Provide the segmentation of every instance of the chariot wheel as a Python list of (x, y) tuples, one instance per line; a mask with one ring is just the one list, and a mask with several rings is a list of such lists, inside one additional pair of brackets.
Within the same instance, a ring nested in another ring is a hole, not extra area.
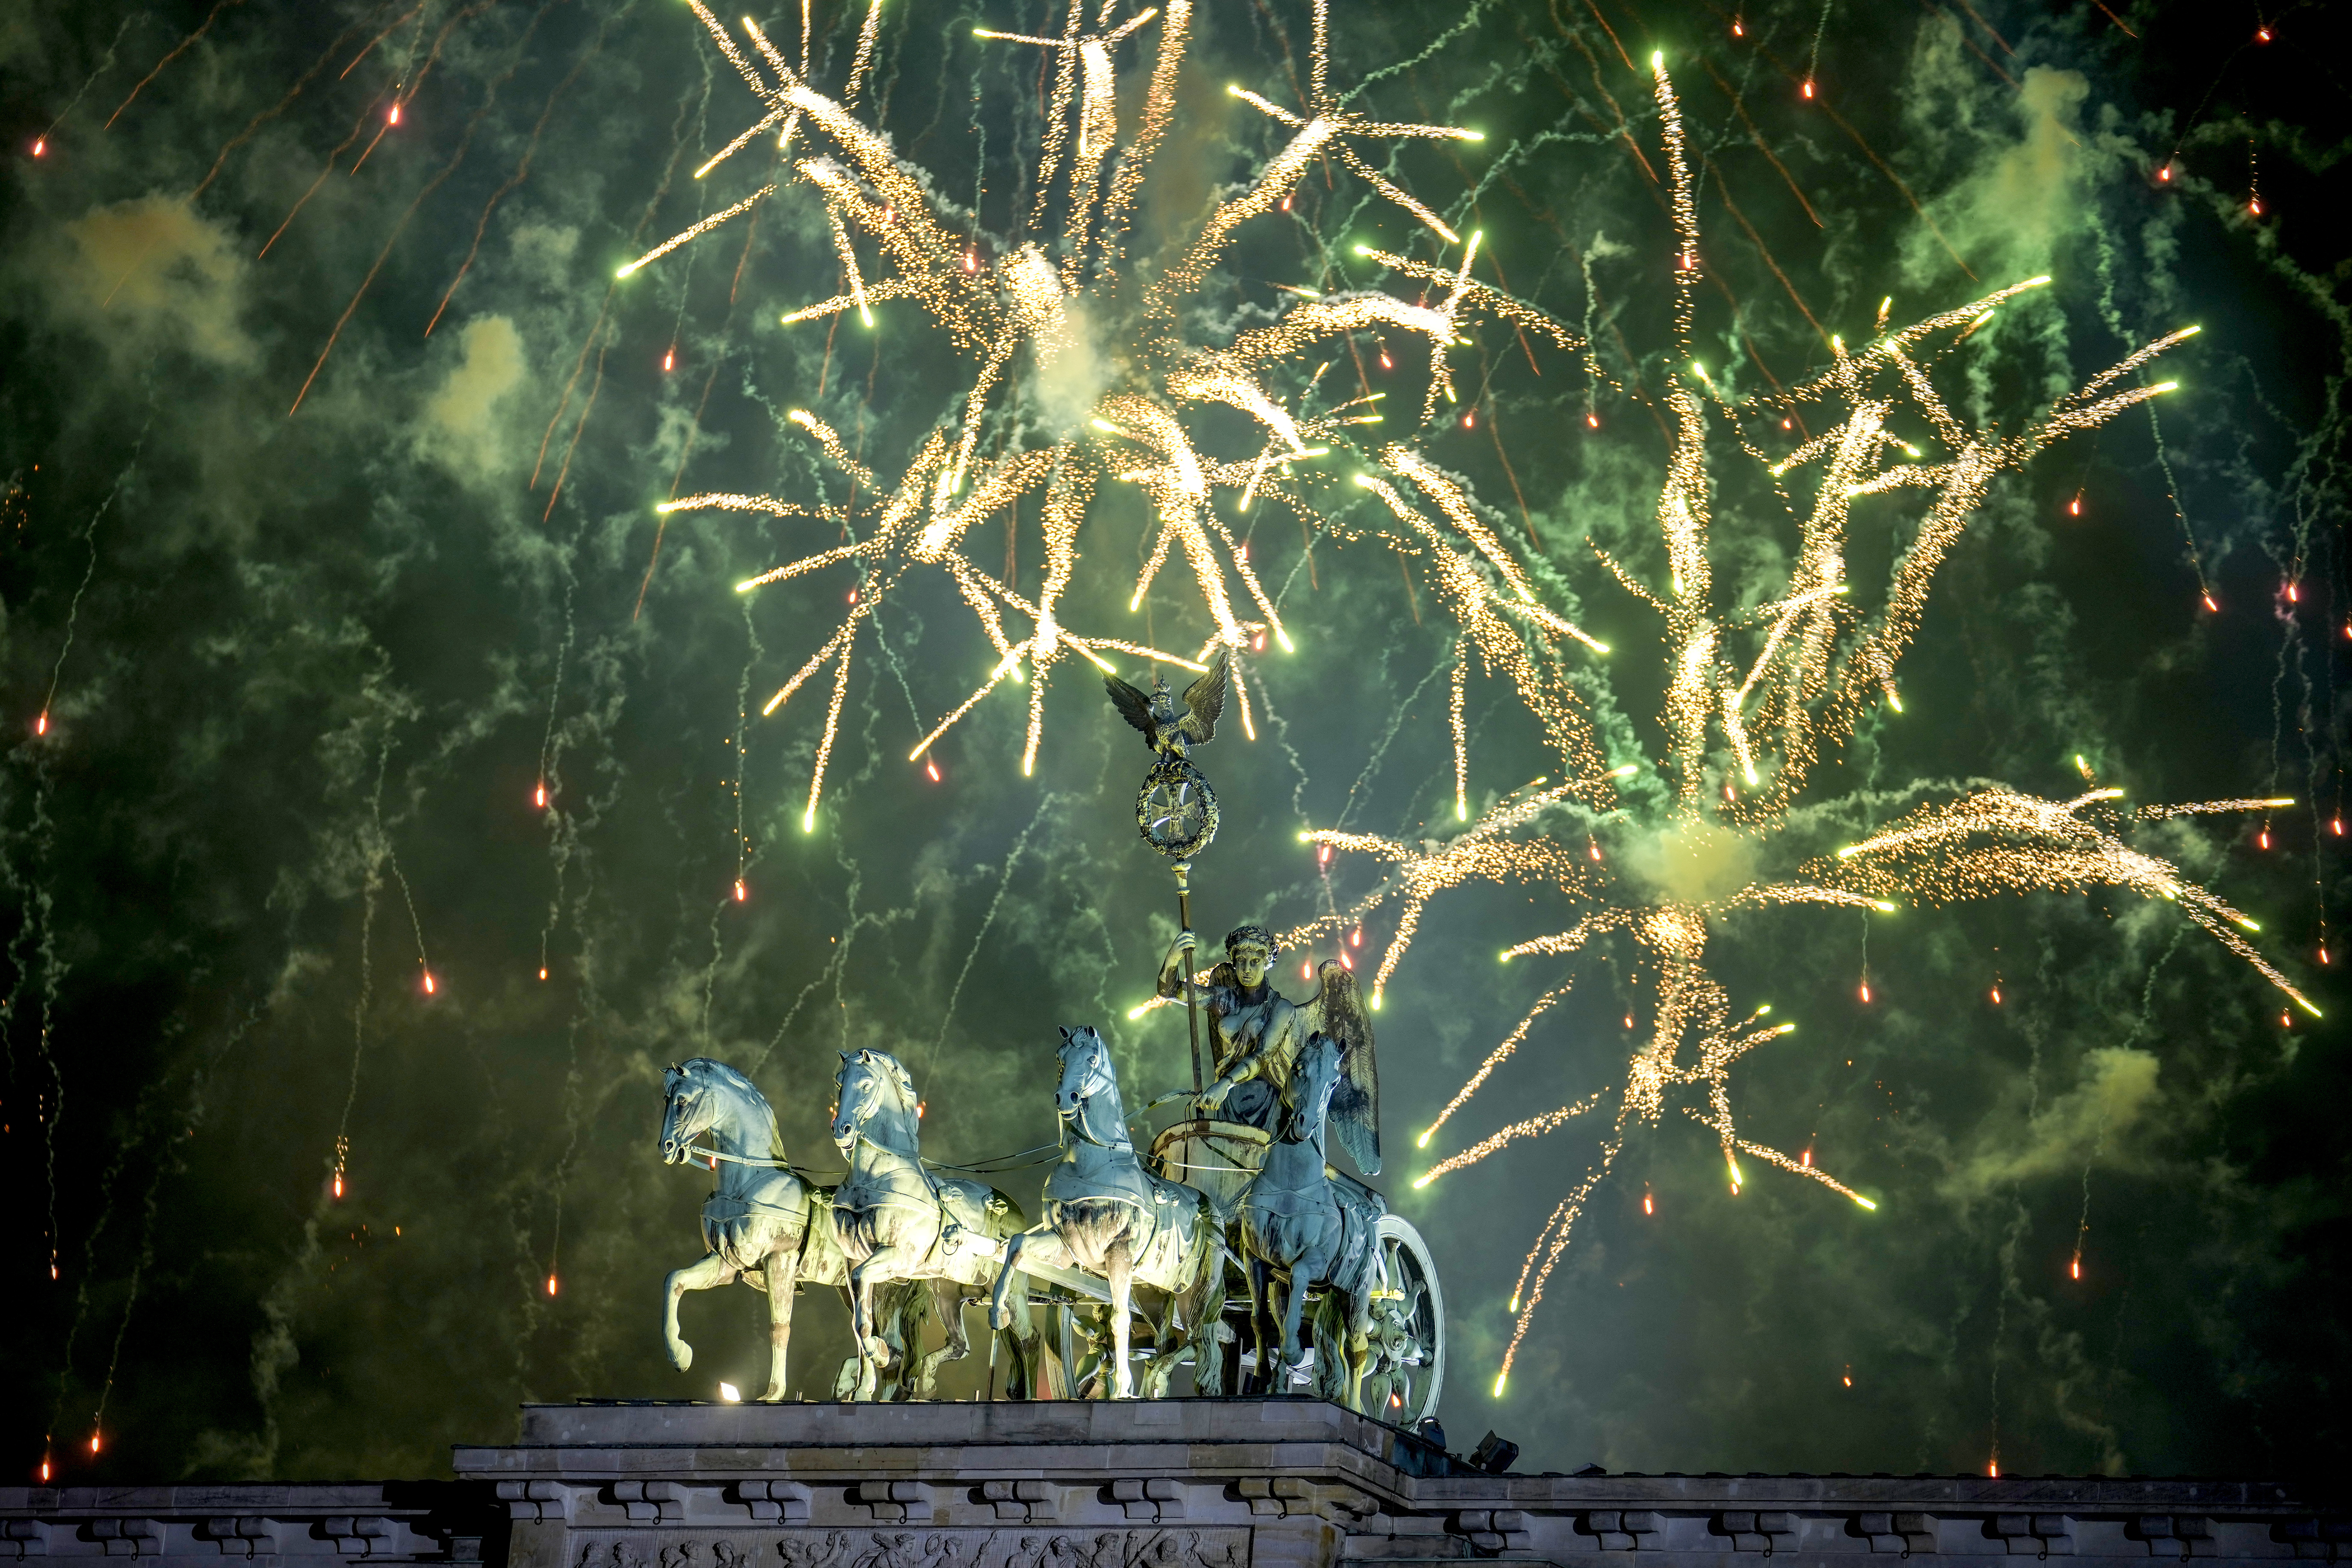
[(1392, 1425), (1408, 1427), (1437, 1413), (1445, 1372), (1445, 1338), (1442, 1290), (1433, 1259), (1418, 1230), (1400, 1215), (1382, 1214), (1376, 1229), (1381, 1281), (1376, 1285), (1371, 1323), (1370, 1359), (1362, 1390), (1365, 1413)]

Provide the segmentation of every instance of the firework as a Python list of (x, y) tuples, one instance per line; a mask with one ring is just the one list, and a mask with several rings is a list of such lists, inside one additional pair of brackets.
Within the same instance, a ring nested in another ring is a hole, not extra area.
[[(823, 668), (835, 675), (803, 821), (813, 829), (853, 661), (877, 612), (913, 580), (947, 580), (995, 651), (990, 674), (909, 752), (914, 761), (1005, 682), (1029, 687), (1023, 772), (1034, 770), (1051, 675), (1072, 654), (1098, 666), (1113, 651), (1196, 668), (1226, 648), (1243, 732), (1255, 736), (1248, 653), (1297, 646), (1246, 551), (1217, 512), (1272, 501), (1328, 525), (1333, 479), (1317, 464), (1341, 448), (1349, 428), (1381, 420), (1361, 399), (1322, 405), (1308, 362), (1365, 330), (1423, 338), (1431, 353), (1426, 406), (1457, 396), (1447, 358), (1475, 310), (1516, 311), (1572, 346), (1581, 342), (1469, 278), (1477, 248), (1353, 150), (1366, 141), (1482, 139), (1475, 129), (1375, 120), (1346, 109), (1328, 83), (1327, 23), (1318, 5), (1307, 102), (1296, 112), (1237, 84), (1231, 91), (1289, 136), (1253, 180), (1218, 204), (1137, 306), (1122, 305), (1118, 284), (1140, 195), (1171, 126), (1193, 14), (1184, 2), (1087, 27), (1084, 7), (1071, 6), (1058, 36), (974, 30), (983, 41), (1052, 51), (1055, 84), (1036, 161), (1036, 232), (1061, 208), (1059, 244), (1003, 246), (989, 263), (887, 140), (847, 108), (868, 68), (872, 10), (842, 99), (824, 94), (748, 20), (740, 41), (698, 3), (695, 13), (759, 103), (760, 113), (701, 173), (781, 121), (786, 143), (804, 125), (812, 146), (771, 182), (653, 248), (621, 270), (633, 273), (783, 189), (821, 205), (844, 282), (837, 294), (782, 312), (786, 326), (854, 313), (870, 329), (877, 303), (906, 300), (945, 331), (970, 368), (951, 419), (886, 479), (855, 458), (813, 413), (793, 416), (849, 483), (838, 502), (708, 495), (666, 503), (667, 510), (750, 510), (824, 519), (840, 542), (754, 576), (745, 592), (839, 564), (860, 574), (855, 602), (762, 710), (772, 715)], [(1412, 304), (1378, 291), (1292, 290), (1300, 302), (1221, 346), (1187, 341), (1181, 310), (1251, 220), (1277, 211), (1305, 169), (1328, 157), (1460, 253), (1437, 304)], [(1515, 625), (1601, 647), (1549, 608), (1454, 483), (1400, 447), (1381, 466), (1427, 495), (1445, 522), (1407, 518), (1407, 529), (1444, 551), (1447, 592), (1463, 604), (1466, 647), (1555, 702), (1566, 689), (1549, 657), (1526, 654)], [(1164, 565), (1181, 559), (1209, 624), (1206, 641), (1182, 651), (1066, 624), (1090, 504), (1106, 485), (1134, 485), (1149, 503), (1154, 530), (1128, 603), (1138, 609)], [(1083, 352), (1086, 325), (1115, 320), (1128, 314), (1118, 375), (1069, 430), (1045, 430), (1022, 405), (1016, 366)], [(1043, 573), (1034, 595), (979, 563), (964, 548), (974, 525), (1036, 497)], [(1255, 455), (1223, 462), (1203, 453), (1186, 416), (1213, 404), (1243, 412), (1260, 433)], [(1156, 30), (1157, 48), (1137, 126), (1123, 141), (1115, 91), (1118, 54)], [(1481, 569), (1502, 574), (1502, 593), (1486, 588)], [(1586, 736), (1579, 749), (1598, 772), (1598, 752)]]
[[(1827, 371), (1767, 398), (1734, 399), (1694, 356), (1693, 298), (1701, 256), (1694, 190), (1673, 83), (1654, 58), (1673, 217), (1675, 354), (1662, 398), (1672, 444), (1654, 516), (1663, 583), (1595, 549), (1601, 565), (1659, 616), (1666, 633), (1662, 789), (1624, 784), (1641, 767), (1600, 771), (1589, 709), (1564, 675), (1559, 637), (1608, 651), (1548, 608), (1462, 490), (1402, 445), (1385, 449), (1379, 467), (1416, 489), (1444, 520), (1439, 525), (1385, 477), (1359, 478), (1405, 527), (1391, 544), (1416, 558), (1462, 635), (1450, 702), (1457, 816), (1470, 815), (1462, 690), (1468, 649), (1509, 680), (1574, 783), (1511, 796), (1447, 843), (1309, 829), (1304, 840), (1389, 862), (1386, 879), (1350, 906), (1286, 938), (1297, 940), (1396, 903), (1396, 924), (1373, 981), (1377, 1004), (1437, 893), (1479, 882), (1549, 885), (1577, 910), (1567, 929), (1515, 943), (1502, 957), (1578, 956), (1603, 940), (1626, 945), (1654, 1007), (1618, 1088), (1513, 1124), (1437, 1162), (1415, 1182), (1423, 1185), (1616, 1100), (1596, 1156), (1552, 1212), (1525, 1258), (1510, 1306), (1517, 1319), (1495, 1385), (1497, 1394), (1585, 1205), (1636, 1131), (1677, 1108), (1714, 1133), (1734, 1194), (1747, 1158), (1816, 1183), (1869, 1210), (1877, 1205), (1813, 1163), (1743, 1137), (1731, 1104), (1731, 1070), (1746, 1054), (1794, 1030), (1761, 1006), (1741, 1018), (1704, 964), (1709, 931), (1735, 913), (1800, 902), (1895, 911), (2032, 889), (2118, 888), (2168, 900), (2309, 1013), (2316, 1008), (2244, 939), (2254, 922), (2124, 837), (2137, 823), (2279, 805), (2249, 799), (2126, 810), (2112, 788), (2052, 802), (1996, 786), (1927, 805), (1870, 837), (1779, 875), (1742, 876), (1708, 898), (1667, 899), (1600, 855), (1602, 834), (1639, 836), (1654, 846), (1718, 839), (1753, 849), (1783, 829), (1825, 750), (1842, 746), (1875, 708), (1902, 710), (1895, 670), (1916, 637), (1937, 573), (1977, 515), (1994, 478), (2174, 385), (2119, 384), (2197, 330), (2189, 327), (2153, 342), (2055, 401), (2038, 420), (2011, 435), (1966, 423), (1935, 386), (1927, 367), (2048, 278), (2030, 279), (1896, 331), (1881, 315), (1874, 340), (1851, 350), (1834, 335)], [(1787, 581), (1769, 602), (1733, 614), (1720, 607), (1713, 581), (1717, 427), (1723, 425), (1790, 505), (1799, 534)], [(1856, 501), (1901, 489), (1927, 491), (1925, 513), (1874, 610), (1857, 605), (1845, 561)], [(1452, 287), (1444, 310), (1473, 302), (1570, 347), (1572, 335), (1498, 291), (1406, 258), (1366, 252), (1399, 274)], [(1417, 1140), (1425, 1148), (1569, 992), (1574, 977), (1542, 994)], [(1773, 460), (1748, 433), (1822, 411), (1822, 432)], [(1809, 506), (1791, 481), (1811, 480)]]

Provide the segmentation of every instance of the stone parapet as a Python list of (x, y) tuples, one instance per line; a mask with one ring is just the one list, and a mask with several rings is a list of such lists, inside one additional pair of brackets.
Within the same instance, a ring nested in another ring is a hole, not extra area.
[(1310, 1399), (750, 1405), (596, 1403), (526, 1407), (518, 1443), (457, 1448), (455, 1482), (99, 1489), (0, 1489), (0, 1557), (364, 1557), (391, 1562), (482, 1562), (494, 1568), (1384, 1568), (1481, 1560), (1607, 1568), (1753, 1568), (1922, 1554), (1962, 1565), (2020, 1556), (2257, 1561), (2352, 1559), (2352, 1514), (2259, 1482), (2100, 1478), (1486, 1474), (1415, 1436)]

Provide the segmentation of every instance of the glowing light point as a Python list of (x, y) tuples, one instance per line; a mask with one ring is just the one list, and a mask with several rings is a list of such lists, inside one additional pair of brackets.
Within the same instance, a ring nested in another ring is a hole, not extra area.
[(1880, 912), (1886, 913), (1892, 913), (1896, 912), (1896, 906), (1891, 902), (1880, 900), (1873, 900), (1873, 907)]
[(48, 715), (46, 710), (41, 712), (37, 721), (36, 729), (37, 737), (45, 735), (48, 725)]
[(1424, 1174), (1414, 1179), (1412, 1185), (1414, 1190), (1420, 1190), (1426, 1187), (1433, 1178), (1429, 1174)]
[(813, 834), (814, 825), (814, 809), (813, 805), (804, 814), (803, 824), (803, 830), (804, 834)]
[[(32, 155), (37, 158), (45, 155), (46, 146), (46, 139), (42, 138), (36, 141), (32, 148)], [(47, 1465), (45, 1461), (44, 1468), (44, 1479), (47, 1479)]]
[(1377, 1011), (1381, 1009), (1383, 1005), (1384, 992), (1379, 989), (1375, 989), (1370, 999), (1370, 1005), (1373, 1010)]
[(436, 980), (428, 969), (423, 973), (423, 986), (425, 993), (428, 995), (436, 994)]
[[(1497, 1399), (1501, 1398), (1504, 1393), (1507, 1373), (1498, 1373), (1494, 1384), (1492, 1396)], [(1516, 1310), (1516, 1297), (1514, 1302), (1514, 1310)]]
[(1431, 1129), (1423, 1131), (1417, 1137), (1415, 1145), (1417, 1149), (1426, 1148), (1434, 1130)]
[(744, 880), (739, 877), (733, 883), (733, 897), (737, 902), (743, 902), (748, 900), (748, 890)]
[(558, 1294), (558, 1282), (556, 1275), (551, 1273), (546, 1281), (546, 1292), (551, 1298)]
[(725, 1403), (740, 1403), (741, 1399), (740, 1391), (730, 1383), (722, 1382), (718, 1385), (719, 1397)]
[(1654, 70), (1661, 69), (1663, 66), (1664, 56), (1662, 51), (1654, 51), (1651, 63)]

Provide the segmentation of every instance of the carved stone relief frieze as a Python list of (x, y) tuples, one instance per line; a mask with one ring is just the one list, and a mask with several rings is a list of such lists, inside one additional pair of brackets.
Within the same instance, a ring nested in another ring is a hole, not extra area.
[(752, 1530), (592, 1530), (572, 1531), (568, 1568), (1250, 1568), (1250, 1531), (1234, 1527), (1084, 1530), (885, 1528)]

